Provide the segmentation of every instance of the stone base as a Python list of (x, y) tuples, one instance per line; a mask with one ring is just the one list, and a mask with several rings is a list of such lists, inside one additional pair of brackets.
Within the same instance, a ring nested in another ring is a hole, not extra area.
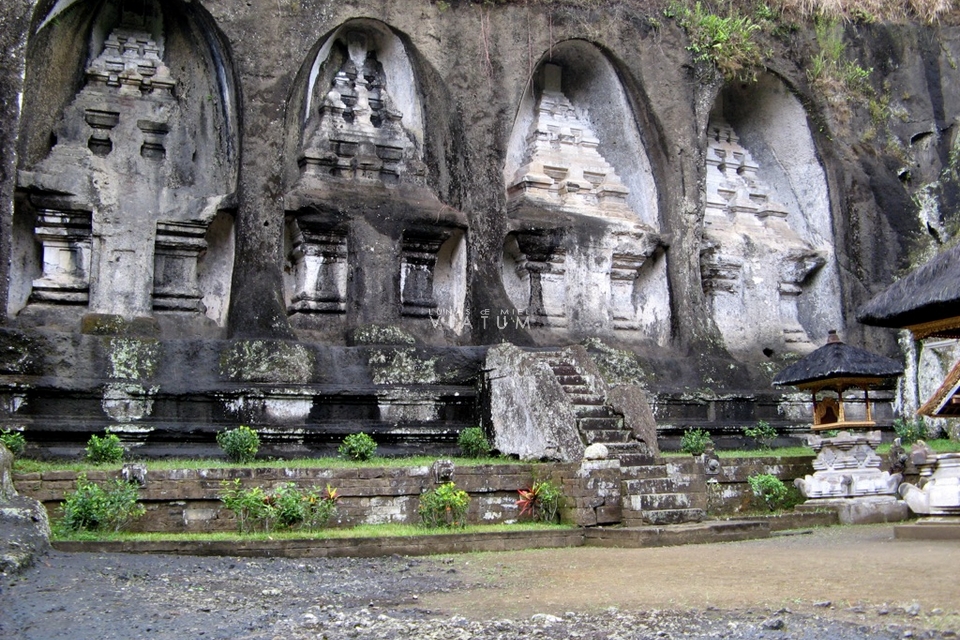
[(853, 498), (834, 498), (810, 499), (795, 508), (800, 512), (823, 510), (836, 510), (841, 524), (870, 524), (900, 522), (908, 519), (910, 514), (906, 503), (891, 496), (869, 496)]
[(924, 518), (914, 523), (895, 526), (894, 531), (895, 538), (900, 539), (933, 540), (949, 540), (960, 541), (960, 517), (936, 517)]

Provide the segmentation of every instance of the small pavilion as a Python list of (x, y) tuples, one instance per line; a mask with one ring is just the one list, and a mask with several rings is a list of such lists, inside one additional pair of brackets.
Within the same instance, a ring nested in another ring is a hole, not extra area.
[[(861, 309), (857, 319), (866, 324), (910, 330), (916, 340), (938, 339), (960, 339), (960, 244), (941, 253), (882, 292)], [(910, 453), (920, 475), (917, 485), (903, 482), (898, 491), (914, 513), (927, 517), (914, 525), (903, 525), (895, 528), (896, 537), (943, 538), (960, 539), (960, 453), (935, 454), (925, 443), (918, 442)], [(958, 359), (940, 386), (918, 410), (918, 414), (934, 418), (960, 418), (960, 359)]]
[[(813, 404), (813, 434), (807, 440), (818, 456), (813, 462), (814, 474), (794, 480), (807, 502), (800, 509), (836, 508), (841, 523), (852, 524), (901, 521), (908, 516), (906, 505), (896, 497), (902, 476), (881, 469), (883, 461), (875, 450), (881, 441), (881, 432), (877, 429), (870, 401), (870, 390), (890, 388), (895, 378), (903, 373), (903, 366), (896, 361), (843, 343), (835, 331), (831, 331), (826, 344), (780, 372), (773, 381), (774, 386), (792, 386), (811, 392)], [(836, 434), (824, 437), (819, 434), (827, 430), (837, 430)], [(853, 405), (862, 403), (863, 409), (853, 410)]]
[[(875, 426), (869, 394), (870, 389), (890, 388), (892, 380), (903, 373), (903, 366), (894, 360), (846, 344), (841, 341), (836, 331), (831, 330), (826, 344), (783, 370), (773, 380), (774, 386), (792, 386), (811, 392), (813, 405), (813, 431), (858, 428), (871, 428)], [(847, 405), (857, 401), (864, 405), (864, 410), (851, 419), (848, 415)], [(850, 390), (862, 391), (862, 399), (843, 396)]]

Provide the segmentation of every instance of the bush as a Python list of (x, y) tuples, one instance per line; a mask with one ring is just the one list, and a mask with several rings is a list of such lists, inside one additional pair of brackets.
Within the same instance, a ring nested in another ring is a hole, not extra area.
[(346, 436), (341, 444), (338, 448), (338, 452), (341, 456), (358, 461), (365, 461), (371, 459), (374, 455), (377, 448), (377, 444), (371, 436), (365, 433), (358, 433)]
[(761, 449), (769, 449), (777, 436), (777, 430), (766, 421), (760, 420), (752, 427), (745, 427), (743, 431), (745, 436), (753, 439)]
[(218, 444), (230, 460), (239, 463), (245, 464), (255, 460), (260, 444), (258, 433), (244, 424), (235, 429), (218, 432), (216, 438)]
[(471, 427), (461, 431), (458, 440), (458, 444), (464, 457), (473, 458), (479, 458), (488, 455), (492, 448), (480, 427)]
[(90, 530), (106, 530), (119, 531), (132, 521), (144, 515), (145, 509), (138, 501), (138, 485), (115, 478), (105, 489), (87, 480), (85, 475), (80, 475), (77, 480), (76, 490), (66, 495), (62, 506), (63, 514), (61, 525), (69, 531)]
[(520, 499), (515, 502), (520, 509), (520, 517), (528, 514), (538, 521), (548, 523), (553, 523), (557, 521), (557, 517), (563, 496), (560, 487), (548, 480), (534, 482), (530, 489), (519, 489)]
[(116, 434), (107, 433), (102, 437), (95, 435), (91, 436), (85, 449), (86, 453), (86, 458), (95, 465), (117, 463), (121, 461), (124, 455), (124, 449), (119, 438)]
[(459, 490), (453, 482), (449, 482), (421, 494), (418, 512), (424, 526), (433, 528), (440, 527), (447, 527), (451, 528), (466, 526), (465, 518), (470, 499), (469, 495), (464, 490)]
[(680, 445), (681, 451), (695, 455), (699, 455), (703, 453), (709, 445), (713, 444), (710, 433), (702, 429), (697, 429), (687, 430), (682, 437)]
[(901, 417), (893, 421), (893, 427), (903, 446), (908, 446), (920, 440), (927, 438), (927, 430), (926, 425), (922, 419), (912, 420), (905, 420)]
[(219, 497), (225, 508), (234, 513), (237, 519), (239, 532), (244, 533), (257, 530), (269, 532), (275, 529), (314, 529), (323, 527), (336, 512), (336, 505), (340, 498), (336, 489), (328, 485), (323, 491), (315, 487), (305, 491), (299, 489), (295, 483), (286, 483), (276, 487), (271, 491), (265, 491), (261, 486), (243, 490), (239, 478), (231, 482), (225, 480), (221, 482), (221, 491)]
[(13, 431), (8, 429), (0, 431), (0, 442), (10, 451), (14, 458), (19, 458), (23, 453), (26, 447), (26, 440), (24, 435), (18, 431)]
[(754, 497), (762, 501), (765, 507), (771, 511), (786, 508), (790, 492), (787, 487), (780, 479), (773, 475), (769, 474), (756, 474), (748, 477), (748, 482)]

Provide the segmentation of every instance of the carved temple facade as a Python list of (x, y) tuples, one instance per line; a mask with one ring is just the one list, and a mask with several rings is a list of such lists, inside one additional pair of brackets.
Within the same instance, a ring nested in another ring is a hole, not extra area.
[[(450, 420), (445, 437), (477, 416), (482, 349), (499, 341), (543, 349), (596, 339), (663, 364), (688, 356), (690, 345), (711, 343), (747, 386), (756, 364), (804, 353), (845, 318), (828, 178), (802, 102), (780, 76), (768, 72), (748, 88), (716, 81), (699, 89), (710, 114), (689, 111), (692, 136), (658, 122), (656, 101), (623, 59), (571, 32), (531, 55), (508, 89), (453, 62), (454, 52), (438, 55), (411, 23), (336, 15), (291, 49), (306, 52), (298, 59), (271, 53), (251, 71), (252, 50), (230, 17), (203, 2), (65, 2), (38, 13), (27, 51), (7, 239), (6, 323), (12, 330), (78, 337), (69, 351), (93, 382), (81, 392), (110, 405), (145, 396), (158, 401), (126, 422), (196, 422), (200, 433), (237, 420), (256, 419), (280, 430), (335, 423), (342, 415), (399, 429)], [(30, 426), (42, 417), (21, 417), (14, 403), (36, 403), (29, 390), (8, 393), (8, 422)], [(118, 359), (121, 340), (135, 340), (136, 364), (97, 374), (104, 362)], [(723, 383), (684, 359), (681, 387)], [(39, 356), (34, 375), (67, 380), (70, 367)], [(275, 364), (274, 374), (248, 359), (259, 353)], [(40, 395), (55, 398), (71, 385), (54, 383)], [(121, 422), (108, 410), (90, 425)], [(199, 363), (210, 369), (192, 379), (184, 371)]]

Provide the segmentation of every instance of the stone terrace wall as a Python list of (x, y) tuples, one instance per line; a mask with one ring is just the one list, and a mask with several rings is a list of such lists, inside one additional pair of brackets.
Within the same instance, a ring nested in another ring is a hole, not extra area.
[[(427, 466), (397, 468), (321, 469), (212, 469), (149, 471), (140, 494), (148, 513), (132, 527), (137, 531), (181, 532), (230, 531), (237, 527), (231, 513), (222, 509), (218, 498), (222, 481), (240, 478), (243, 488), (263, 487), (270, 488), (290, 481), (305, 489), (329, 485), (336, 488), (342, 497), (334, 526), (393, 523), (414, 524), (420, 522), (417, 510), (420, 493), (437, 486), (433, 471)], [(518, 518), (517, 490), (529, 487), (534, 479), (550, 475), (562, 482), (563, 476), (573, 476), (576, 465), (493, 465), (456, 468), (452, 480), (471, 495), (468, 523), (498, 523)], [(15, 476), (16, 485), (23, 494), (42, 501), (53, 519), (60, 516), (60, 505), (66, 493), (74, 490), (78, 473), (70, 471), (51, 471), (40, 473), (22, 473)], [(92, 471), (86, 474), (88, 480), (99, 484), (119, 476), (120, 472)]]
[[(323, 469), (213, 469), (150, 471), (140, 495), (148, 514), (133, 526), (138, 531), (180, 532), (229, 531), (237, 526), (231, 514), (222, 509), (218, 497), (222, 481), (239, 477), (246, 488), (261, 486), (267, 488), (291, 481), (303, 488), (334, 486), (342, 496), (334, 526), (388, 523), (416, 524), (419, 520), (417, 510), (420, 493), (438, 485), (430, 466), (397, 468)], [(489, 524), (516, 520), (518, 489), (529, 487), (534, 479), (550, 479), (562, 486), (568, 507), (561, 512), (564, 521), (582, 526), (615, 525), (621, 521), (620, 468), (581, 469), (579, 465), (542, 463), (456, 467), (452, 480), (472, 497), (467, 522)], [(723, 459), (719, 475), (708, 476), (698, 458), (665, 458), (669, 475), (692, 492), (705, 492), (709, 516), (733, 515), (750, 507), (750, 490), (746, 478), (757, 473), (771, 473), (790, 485), (794, 479), (812, 473), (812, 456)], [(14, 479), (19, 492), (44, 503), (52, 519), (60, 516), (59, 508), (65, 494), (74, 489), (78, 473), (71, 471), (51, 471), (40, 473), (18, 473)], [(86, 473), (88, 479), (97, 483), (119, 476), (119, 472), (93, 471)]]

